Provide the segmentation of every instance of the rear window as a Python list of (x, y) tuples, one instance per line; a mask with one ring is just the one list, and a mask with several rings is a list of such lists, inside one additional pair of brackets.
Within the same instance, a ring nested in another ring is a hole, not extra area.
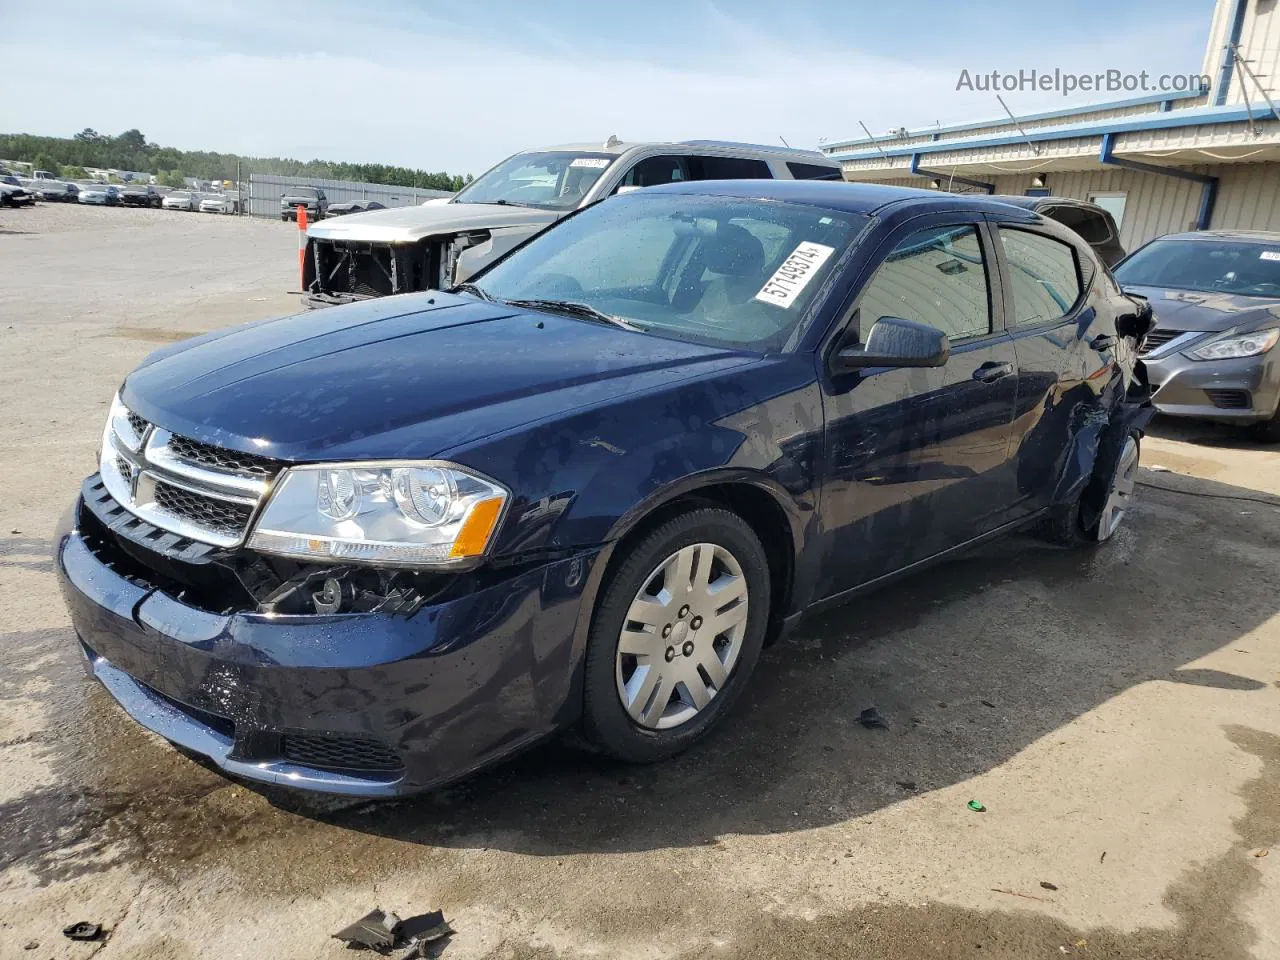
[(1043, 215), (1071, 229), (1090, 245), (1102, 244), (1114, 239), (1114, 234), (1105, 215), (1100, 212), (1073, 206), (1053, 206), (1041, 211)]
[(843, 179), (840, 169), (835, 167), (812, 164), (787, 162), (786, 166), (793, 177), (799, 180), (833, 180), (837, 181)]

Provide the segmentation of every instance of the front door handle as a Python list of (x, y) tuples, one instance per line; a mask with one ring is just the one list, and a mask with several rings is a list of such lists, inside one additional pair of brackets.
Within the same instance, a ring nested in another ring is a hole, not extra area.
[(991, 383), (1010, 375), (1014, 373), (1013, 363), (992, 361), (983, 364), (974, 371), (972, 379), (985, 383)]
[(1097, 351), (1103, 351), (1111, 349), (1114, 344), (1114, 338), (1109, 335), (1101, 334), (1092, 339), (1089, 344), (1091, 348)]

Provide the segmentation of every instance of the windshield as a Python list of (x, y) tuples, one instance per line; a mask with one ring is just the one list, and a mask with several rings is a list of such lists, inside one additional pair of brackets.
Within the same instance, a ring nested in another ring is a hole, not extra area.
[(185, 192), (173, 192), (168, 194), (168, 198), (172, 199), (183, 200), (190, 199), (191, 195)]
[(561, 301), (584, 306), (647, 331), (703, 343), (772, 352), (792, 349), (811, 318), (809, 309), (844, 251), (853, 244), (869, 221), (865, 216), (804, 205), (738, 198), (636, 193), (609, 200), (569, 218), (482, 275), (473, 286), (495, 299)]
[(587, 193), (615, 159), (614, 154), (550, 151), (517, 154), (487, 172), (459, 193), (454, 203), (501, 203), (555, 210), (571, 210), (579, 206)]
[(1124, 287), (1136, 285), (1261, 297), (1280, 297), (1280, 243), (1168, 239), (1154, 241), (1138, 251), (1115, 269), (1115, 277)]

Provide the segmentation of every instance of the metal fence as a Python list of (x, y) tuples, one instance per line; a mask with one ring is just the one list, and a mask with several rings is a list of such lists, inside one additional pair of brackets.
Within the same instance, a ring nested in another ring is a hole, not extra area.
[(322, 188), (330, 204), (335, 203), (369, 201), (375, 200), (387, 207), (397, 207), (418, 205), (431, 198), (452, 196), (449, 191), (337, 180), (252, 174), (249, 179), (248, 214), (256, 216), (278, 217), (280, 213), (279, 197), (293, 186), (312, 186)]

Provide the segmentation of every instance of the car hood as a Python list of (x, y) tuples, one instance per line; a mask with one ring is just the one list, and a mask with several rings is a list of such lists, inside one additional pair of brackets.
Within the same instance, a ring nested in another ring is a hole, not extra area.
[(391, 243), (412, 242), (431, 236), (482, 229), (492, 229), (527, 225), (536, 227), (552, 223), (560, 217), (561, 213), (539, 209), (491, 204), (451, 203), (426, 206), (421, 205), (372, 211), (347, 216), (336, 222), (322, 221), (307, 228), (308, 236), (333, 240), (360, 240)]
[(157, 425), (206, 443), (292, 461), (432, 457), (465, 443), (594, 404), (757, 360), (754, 354), (703, 346), (436, 292), (388, 297), (248, 326), (207, 336), (159, 350), (127, 378), (121, 394), (126, 406)]
[(1218, 332), (1280, 316), (1280, 299), (1241, 296), (1227, 293), (1215, 293), (1133, 285), (1124, 285), (1125, 291), (1144, 297), (1150, 302), (1155, 320), (1154, 328), (1177, 331)]

